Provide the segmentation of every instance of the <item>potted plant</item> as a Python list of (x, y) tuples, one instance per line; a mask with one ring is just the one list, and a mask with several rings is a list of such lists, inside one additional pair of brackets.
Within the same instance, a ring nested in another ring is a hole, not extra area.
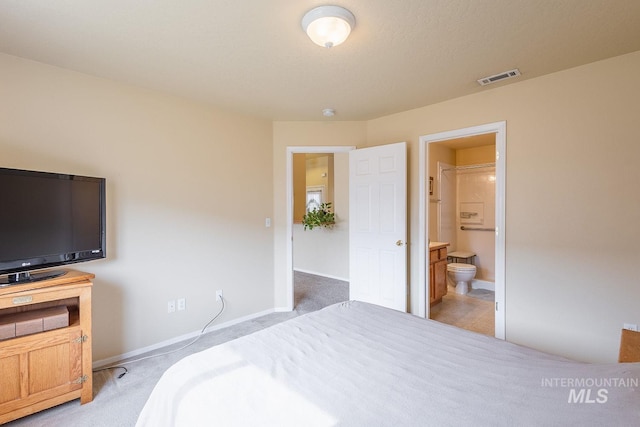
[(332, 227), (335, 223), (335, 214), (331, 210), (331, 202), (319, 204), (319, 207), (315, 207), (308, 212), (303, 216), (302, 222), (304, 226), (304, 230), (311, 230), (316, 227), (323, 227), (328, 228)]

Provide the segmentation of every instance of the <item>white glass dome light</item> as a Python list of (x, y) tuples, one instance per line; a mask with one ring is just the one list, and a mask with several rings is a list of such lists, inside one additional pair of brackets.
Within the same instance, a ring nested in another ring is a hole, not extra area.
[(339, 6), (319, 6), (306, 13), (302, 19), (302, 27), (312, 41), (320, 46), (330, 48), (338, 45), (344, 42), (347, 38), (355, 25), (355, 16), (349, 11)]

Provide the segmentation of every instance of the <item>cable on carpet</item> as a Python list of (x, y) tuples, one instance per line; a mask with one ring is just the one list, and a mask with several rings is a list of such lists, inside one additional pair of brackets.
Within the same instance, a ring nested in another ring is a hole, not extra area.
[(222, 304), (219, 312), (204, 326), (200, 332), (197, 337), (190, 342), (183, 346), (177, 349), (161, 353), (155, 354), (132, 360), (120, 363), (116, 365), (112, 365), (105, 367), (95, 369), (91, 372), (97, 372), (105, 370), (124, 369), (124, 371), (117, 378), (121, 378), (128, 373), (128, 369), (122, 365), (134, 363), (152, 358), (170, 354), (183, 350), (188, 347), (192, 345), (200, 339), (207, 329), (223, 312), (225, 308), (225, 302), (224, 298), (220, 295), (220, 300)]

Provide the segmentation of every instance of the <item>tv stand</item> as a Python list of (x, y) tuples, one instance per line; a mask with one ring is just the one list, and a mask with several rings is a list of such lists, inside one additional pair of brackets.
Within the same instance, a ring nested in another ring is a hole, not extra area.
[(66, 274), (67, 270), (46, 270), (48, 271), (36, 272), (21, 272), (10, 274), (6, 277), (0, 277), (0, 287), (4, 287), (17, 284), (34, 282), (43, 280), (47, 280), (55, 278)]
[(93, 274), (69, 270), (65, 274), (52, 279), (16, 284), (0, 289), (0, 316), (29, 312), (38, 312), (57, 307), (65, 307), (69, 312), (68, 326), (0, 340), (0, 424), (79, 398), (81, 405), (92, 401), (91, 294)]

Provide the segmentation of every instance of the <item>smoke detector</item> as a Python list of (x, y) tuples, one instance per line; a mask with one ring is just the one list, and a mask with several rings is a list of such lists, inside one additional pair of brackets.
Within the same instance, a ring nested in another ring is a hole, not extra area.
[(510, 70), (490, 76), (479, 79), (476, 81), (482, 86), (491, 84), (500, 81), (511, 78), (516, 77), (521, 75), (520, 71), (517, 69)]

